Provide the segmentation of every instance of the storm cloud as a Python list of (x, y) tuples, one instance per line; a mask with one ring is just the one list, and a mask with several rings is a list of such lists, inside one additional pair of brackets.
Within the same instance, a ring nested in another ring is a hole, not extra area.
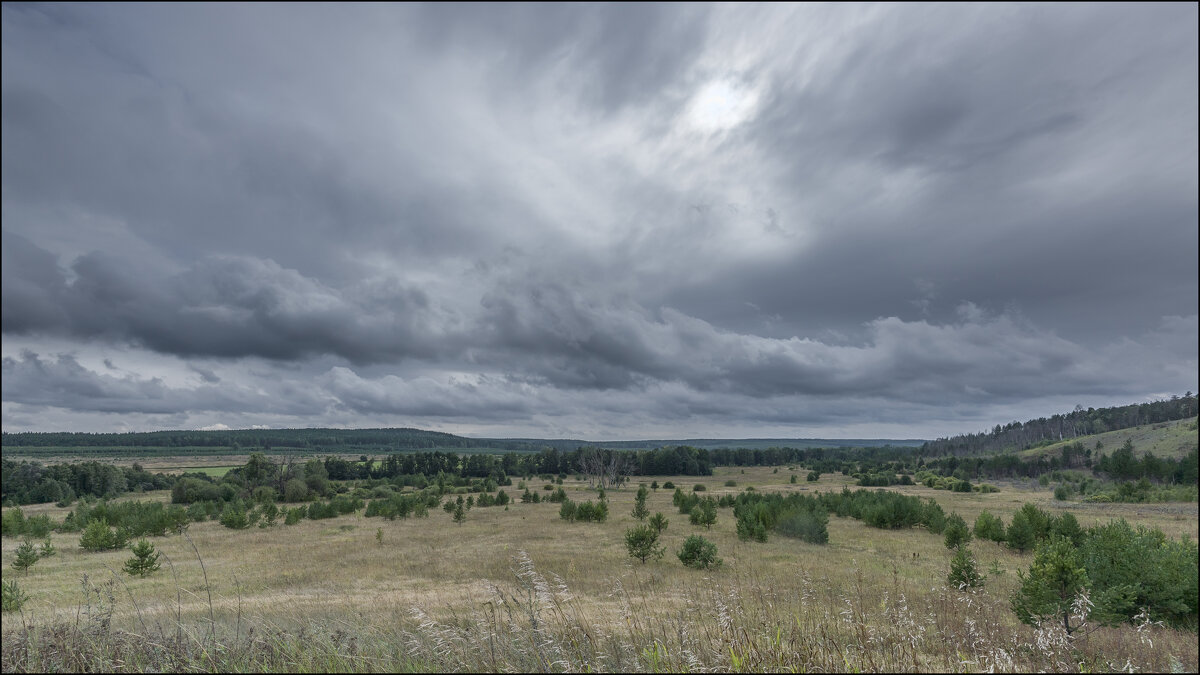
[(2, 10), (3, 424), (5, 431), (282, 426), (414, 426), (470, 434), (607, 438), (723, 436), (935, 437), (1089, 405), (1120, 404), (1197, 390), (1197, 11), (1195, 5), (867, 6), (439, 5), (4, 5)]

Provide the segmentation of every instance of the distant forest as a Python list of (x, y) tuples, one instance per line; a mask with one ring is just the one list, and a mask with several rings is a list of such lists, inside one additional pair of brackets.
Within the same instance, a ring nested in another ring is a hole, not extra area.
[(498, 451), (533, 451), (541, 448), (526, 442), (510, 442), (467, 438), (447, 433), (407, 428), (386, 428), (382, 429), (261, 429), (214, 431), (196, 431), (192, 430), (121, 433), (22, 432), (0, 434), (0, 447), (207, 447), (261, 449), (295, 448), (331, 451), (341, 447), (349, 447), (354, 449), (399, 450), (462, 449), (483, 447), (494, 448)]
[(993, 454), (1016, 451), (1099, 433), (1143, 425), (1189, 418), (1197, 415), (1197, 398), (1189, 391), (1183, 397), (1173, 396), (1168, 400), (1106, 408), (1083, 408), (1078, 405), (1073, 412), (1021, 422), (1012, 422), (1005, 425), (997, 425), (989, 432), (961, 435), (927, 442), (921, 448), (921, 454), (928, 456), (953, 455), (957, 456)]

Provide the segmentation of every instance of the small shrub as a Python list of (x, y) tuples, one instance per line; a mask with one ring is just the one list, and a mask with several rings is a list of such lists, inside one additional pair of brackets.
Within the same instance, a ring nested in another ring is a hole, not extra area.
[(715, 544), (698, 535), (692, 535), (685, 540), (677, 556), (685, 566), (698, 569), (706, 569), (719, 567), (723, 561), (717, 557), (717, 549)]
[(724, 487), (736, 487), (738, 483), (734, 480), (730, 479), (730, 480), (725, 481), (724, 485), (726, 486)]
[(676, 486), (671, 481), (667, 481), (663, 483), (662, 487), (665, 489), (674, 489)]
[(693, 492), (699, 492), (706, 491), (706, 486), (703, 484), (695, 484), (693, 488)]
[(809, 472), (806, 477), (807, 482), (817, 482), (820, 477), (820, 473), (814, 470)]
[(20, 611), (28, 597), (19, 587), (16, 580), (5, 580), (0, 585), (0, 608), (3, 612), (16, 611)]
[(46, 539), (42, 544), (38, 551), (39, 558), (47, 558), (56, 555), (57, 551), (50, 540)]

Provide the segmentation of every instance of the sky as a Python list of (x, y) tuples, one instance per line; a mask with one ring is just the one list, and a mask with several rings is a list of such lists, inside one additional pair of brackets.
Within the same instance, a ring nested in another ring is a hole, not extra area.
[(473, 436), (563, 438), (935, 438), (1091, 406), (1121, 405), (1198, 391), (1198, 53), (1197, 4), (736, 5), (26, 4), (2, 5), (2, 426), (4, 431), (126, 431), (271, 427), (417, 427)]

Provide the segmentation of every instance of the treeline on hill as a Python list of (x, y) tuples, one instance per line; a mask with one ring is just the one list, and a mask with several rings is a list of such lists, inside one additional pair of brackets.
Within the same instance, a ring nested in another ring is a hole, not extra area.
[(1193, 417), (1197, 415), (1197, 398), (1189, 391), (1183, 397), (1173, 396), (1168, 400), (1097, 409), (1078, 406), (1073, 412), (1021, 422), (1016, 421), (1003, 425), (997, 425), (990, 431), (938, 439), (924, 444), (921, 449), (926, 456), (983, 454), (1025, 449), (1114, 430)]
[(332, 451), (341, 448), (388, 450), (420, 450), (438, 448), (466, 448), (485, 447), (513, 451), (536, 450), (538, 446), (522, 443), (509, 443), (466, 438), (446, 433), (407, 428), (377, 429), (262, 429), (215, 431), (170, 431), (118, 433), (22, 432), (0, 434), (0, 447), (162, 447), (167, 448), (198, 447), (215, 447), (257, 449), (286, 448), (308, 448)]

